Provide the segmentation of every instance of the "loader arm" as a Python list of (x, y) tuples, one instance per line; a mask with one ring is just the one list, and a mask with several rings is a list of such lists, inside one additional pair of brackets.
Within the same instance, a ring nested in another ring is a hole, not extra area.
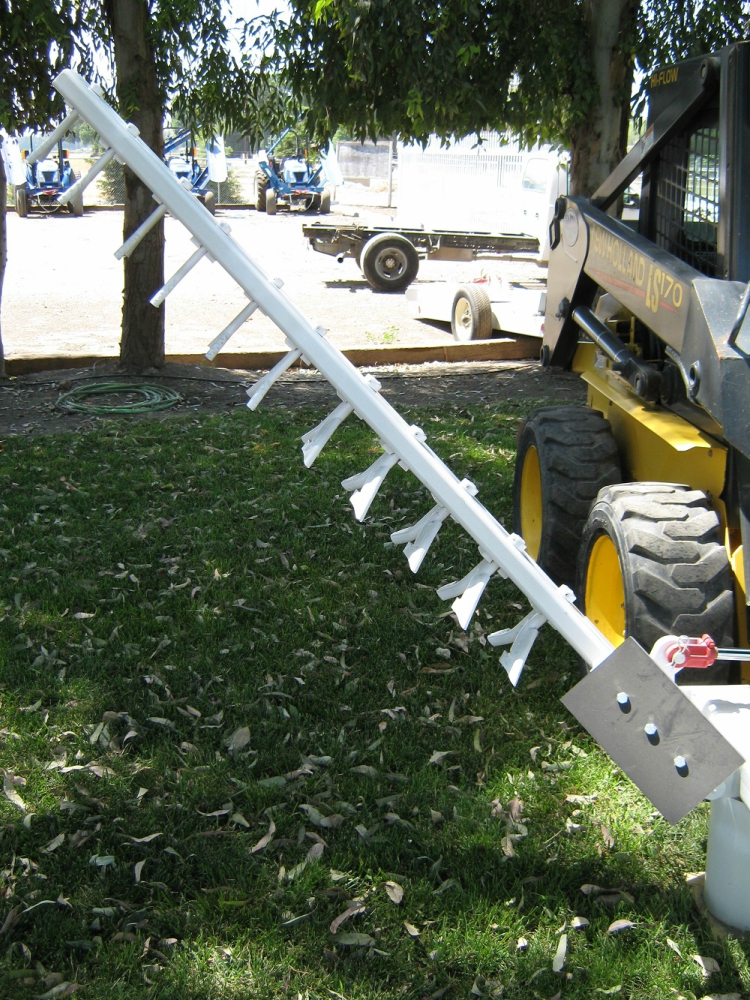
[(722, 431), (725, 441), (750, 458), (750, 441), (747, 433), (750, 417), (750, 322), (744, 318), (734, 338), (732, 334), (742, 306), (745, 287), (742, 283), (708, 277), (594, 206), (587, 198), (559, 199), (552, 228), (543, 355), (543, 363), (570, 367), (583, 328), (642, 398), (653, 402), (659, 398), (659, 366), (640, 360), (591, 312), (601, 290), (610, 294), (663, 343), (666, 355), (680, 370), (688, 399), (703, 408)]

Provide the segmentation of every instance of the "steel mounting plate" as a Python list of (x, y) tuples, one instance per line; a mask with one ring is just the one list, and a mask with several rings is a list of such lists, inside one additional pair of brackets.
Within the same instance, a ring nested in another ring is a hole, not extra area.
[[(744, 762), (743, 758), (633, 639), (629, 638), (562, 698), (562, 702), (671, 824), (677, 823)], [(644, 729), (648, 725), (656, 727), (656, 735), (649, 736)], [(674, 759), (683, 757), (686, 765), (678, 769)], [(627, 695), (627, 703), (620, 705), (617, 696)]]

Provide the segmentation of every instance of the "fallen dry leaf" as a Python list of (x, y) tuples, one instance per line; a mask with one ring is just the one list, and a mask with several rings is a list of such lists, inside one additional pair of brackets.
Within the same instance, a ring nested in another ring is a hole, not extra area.
[(617, 932), (637, 926), (636, 923), (624, 918), (613, 921), (609, 926), (607, 932), (609, 934), (617, 933)]
[(403, 923), (406, 930), (409, 935), (413, 938), (419, 938), (421, 933), (419, 929), (409, 922), (405, 920)]
[(14, 783), (12, 777), (5, 775), (3, 781), (3, 791), (7, 799), (14, 805), (24, 812), (26, 811), (26, 805), (14, 787)]
[(364, 903), (357, 901), (347, 906), (347, 908), (332, 921), (330, 927), (331, 933), (335, 935), (342, 924), (352, 917), (365, 911)]
[(711, 974), (720, 972), (720, 965), (713, 957), (703, 956), (695, 953), (692, 957), (694, 962), (702, 969), (705, 978), (709, 977)]
[(562, 971), (564, 967), (566, 959), (568, 939), (567, 934), (562, 934), (560, 938), (557, 950), (552, 962), (552, 971), (558, 973)]
[(269, 828), (267, 832), (251, 849), (251, 853), (256, 853), (262, 850), (269, 845), (273, 838), (276, 829), (274, 821), (271, 819), (269, 824)]
[(575, 916), (571, 922), (571, 927), (576, 930), (585, 928), (591, 924), (587, 918), (579, 916)]
[(402, 901), (404, 893), (402, 886), (395, 882), (390, 880), (385, 882), (385, 886), (386, 892), (392, 902), (398, 905)]
[(307, 804), (302, 804), (298, 808), (306, 813), (311, 823), (322, 828), (336, 828), (343, 823), (343, 816), (337, 814), (333, 814), (329, 816), (323, 816), (314, 806)]
[(56, 837), (44, 848), (45, 852), (50, 853), (54, 852), (59, 847), (64, 843), (65, 839), (65, 834), (61, 833)]
[(676, 942), (674, 942), (671, 938), (667, 937), (666, 942), (669, 948), (675, 952), (681, 959), (682, 957), (681, 949), (680, 949)]
[(369, 947), (375, 944), (374, 939), (365, 933), (355, 933), (349, 932), (335, 935), (334, 939), (335, 943), (346, 946), (353, 947)]
[(230, 753), (236, 753), (243, 749), (250, 741), (250, 731), (248, 727), (239, 728), (227, 739), (226, 744)]

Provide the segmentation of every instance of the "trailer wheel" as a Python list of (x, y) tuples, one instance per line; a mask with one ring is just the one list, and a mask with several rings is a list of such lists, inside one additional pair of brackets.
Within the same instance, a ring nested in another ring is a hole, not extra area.
[(213, 191), (207, 190), (204, 195), (203, 200), (204, 205), (211, 215), (216, 215), (216, 197)]
[[(592, 508), (583, 535), (578, 565), (578, 597), (583, 612), (615, 646), (632, 636), (648, 651), (659, 637), (669, 634), (699, 636), (707, 632), (720, 647), (733, 645), (734, 597), (731, 572), (716, 513), (708, 508), (706, 495), (683, 486), (654, 482), (614, 485), (603, 490)], [(718, 667), (711, 670), (685, 670), (679, 676), (680, 683), (720, 682)]]
[(22, 185), (15, 188), (15, 207), (18, 217), (25, 218), (28, 216), (28, 199), (26, 187)]
[(331, 196), (330, 191), (325, 190), (320, 194), (319, 214), (329, 214), (331, 207)]
[(621, 481), (621, 473), (617, 447), (609, 424), (598, 412), (586, 407), (558, 406), (534, 411), (519, 431), (513, 490), (513, 530), (525, 540), (528, 552), (556, 583), (574, 587), (577, 560), (582, 536), (590, 510), (602, 488)]
[(268, 188), (265, 194), (265, 210), (267, 215), (271, 216), (276, 214), (277, 207), (276, 194), (275, 190)]
[(381, 233), (370, 238), (363, 247), (361, 258), (361, 266), (363, 274), (372, 288), (378, 291), (403, 291), (417, 276), (419, 265), (419, 257), (413, 244), (405, 237), (399, 234)]
[(490, 298), (486, 290), (477, 284), (470, 284), (459, 288), (453, 300), (451, 316), (451, 329), (455, 341), (462, 342), (490, 338), (492, 333), (492, 310)]
[(263, 171), (258, 171), (255, 176), (255, 205), (256, 211), (266, 211), (266, 193), (271, 180), (267, 176)]

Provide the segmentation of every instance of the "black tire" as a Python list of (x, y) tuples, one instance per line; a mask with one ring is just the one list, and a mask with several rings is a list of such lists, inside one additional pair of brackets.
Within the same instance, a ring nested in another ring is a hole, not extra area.
[(275, 215), (277, 210), (276, 193), (272, 188), (268, 188), (265, 194), (265, 208), (266, 214), (270, 216)]
[(363, 247), (360, 266), (365, 277), (372, 288), (378, 291), (391, 292), (403, 291), (416, 278), (419, 267), (419, 257), (413, 244), (405, 237), (399, 234), (381, 233), (370, 238)]
[(213, 191), (207, 190), (202, 198), (205, 209), (206, 208), (212, 216), (216, 214), (216, 197)]
[(492, 334), (492, 310), (490, 298), (486, 290), (478, 284), (470, 284), (459, 288), (454, 298), (451, 313), (451, 328), (454, 339), (459, 342), (488, 339)]
[(324, 190), (320, 196), (319, 210), (320, 214), (329, 214), (331, 209), (331, 196), (330, 191)]
[[(671, 484), (644, 482), (612, 486), (602, 491), (591, 511), (584, 531), (578, 565), (578, 606), (613, 643), (630, 635), (648, 651), (664, 635), (700, 636), (707, 632), (719, 646), (733, 646), (734, 602), (733, 581), (718, 518), (702, 492)], [(683, 670), (678, 676), (680, 683), (722, 683), (728, 670), (719, 665), (709, 670)], [(615, 557), (617, 561), (613, 572), (610, 566)]]
[(266, 193), (270, 183), (270, 180), (264, 172), (258, 171), (255, 177), (255, 207), (257, 211), (266, 211)]
[(528, 552), (557, 584), (575, 585), (576, 565), (583, 532), (591, 508), (602, 488), (621, 481), (621, 473), (617, 447), (609, 424), (600, 413), (586, 407), (559, 406), (541, 409), (532, 413), (519, 432), (513, 491), (513, 531), (526, 540)]
[(17, 186), (15, 189), (15, 207), (18, 217), (25, 218), (28, 216), (28, 198), (27, 191), (25, 186)]

